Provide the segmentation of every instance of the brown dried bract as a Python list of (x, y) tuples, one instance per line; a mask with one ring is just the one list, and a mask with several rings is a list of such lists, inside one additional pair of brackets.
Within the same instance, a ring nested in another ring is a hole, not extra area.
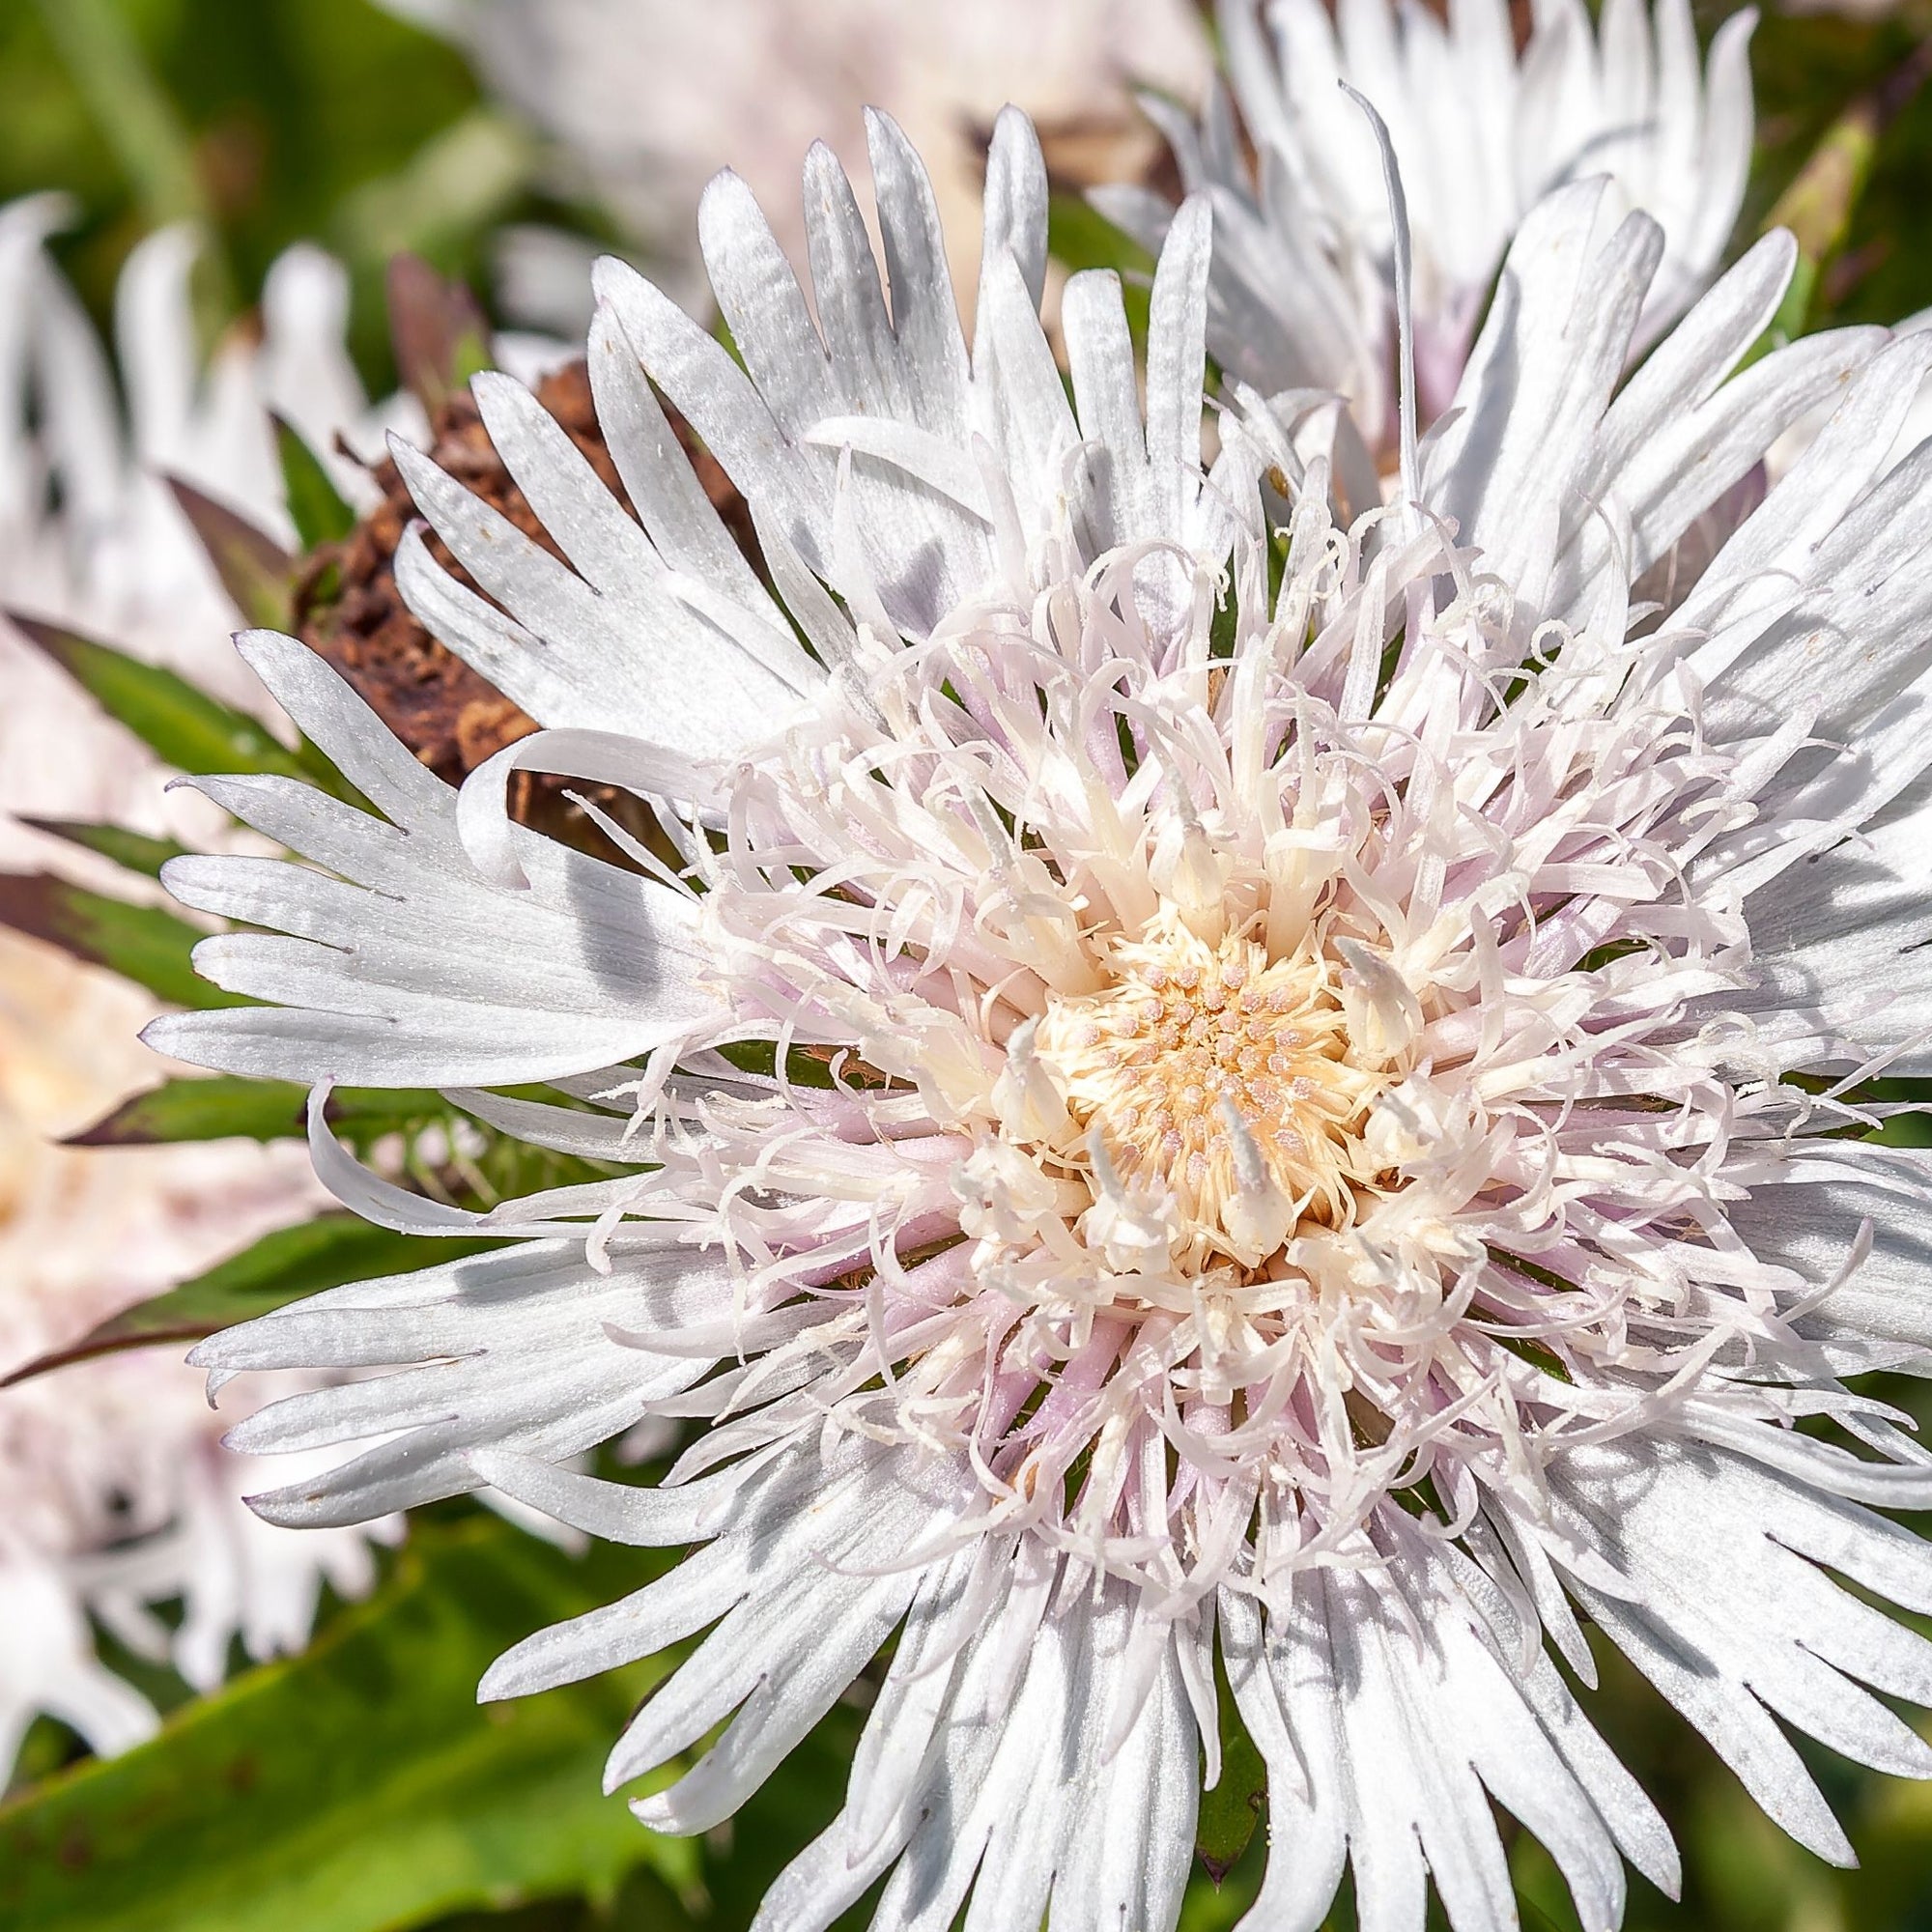
[[(384, 498), (341, 543), (320, 547), (306, 559), (294, 595), (299, 636), (342, 675), (421, 762), (454, 784), (499, 749), (538, 728), (532, 719), (427, 631), (409, 611), (397, 588), (392, 566), (397, 544), (417, 512), (395, 464), (386, 458), (372, 471)], [(451, 394), (435, 415), (430, 455), (445, 471), (554, 554), (562, 555), (501, 463), (468, 391)], [(625, 509), (636, 516), (597, 422), (585, 364), (579, 359), (542, 380), (534, 392)], [(562, 795), (562, 781), (538, 774), (519, 774), (510, 798), (518, 818), (609, 858), (614, 852), (582, 811)], [(708, 497), (754, 566), (757, 554), (749, 510), (721, 467), (674, 411), (666, 412)], [(481, 589), (433, 533), (427, 543), (437, 561), (469, 588)], [(592, 787), (588, 794), (629, 824), (629, 803)]]

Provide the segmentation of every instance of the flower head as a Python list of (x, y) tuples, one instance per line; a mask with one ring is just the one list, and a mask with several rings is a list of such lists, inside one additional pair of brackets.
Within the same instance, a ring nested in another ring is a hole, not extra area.
[[(1929, 350), (1865, 330), (1804, 341), (1725, 381), (1773, 314), (1793, 261), (1788, 237), (1752, 249), (1627, 384), (1620, 380), (1663, 244), (1641, 213), (1610, 227), (1601, 182), (1568, 186), (1524, 222), (1450, 421), (1406, 468), (1400, 500), (1345, 525), (1275, 412), (1226, 412), (1211, 471), (1199, 454), (1209, 222), (1196, 200), (1171, 225), (1153, 285), (1144, 409), (1117, 284), (1087, 274), (1065, 291), (1070, 403), (1037, 325), (1045, 186), (1027, 124), (1009, 114), (994, 143), (976, 342), (960, 338), (923, 177), (890, 123), (871, 126), (890, 299), (842, 177), (821, 153), (807, 167), (817, 326), (761, 218), (729, 177), (706, 195), (708, 264), (744, 368), (627, 270), (603, 271), (590, 374), (634, 522), (514, 384), (478, 386), (493, 436), (567, 563), (405, 454), (420, 505), (489, 601), (407, 548), (398, 571), (420, 614), (545, 724), (449, 792), (289, 641), (256, 635), (247, 655), (382, 816), (269, 779), (211, 781), (214, 798), (315, 862), (181, 861), (169, 882), (187, 902), (257, 926), (201, 949), (218, 982), (276, 1003), (161, 1022), (170, 1049), (250, 1073), (461, 1087), (478, 1118), (607, 1171), (487, 1216), (516, 1246), (284, 1310), (203, 1346), (211, 1368), (404, 1364), (393, 1376), (282, 1403), (235, 1432), (249, 1451), (378, 1442), (260, 1501), (273, 1521), (323, 1525), (490, 1482), (596, 1535), (699, 1548), (658, 1583), (501, 1660), (493, 1695), (562, 1682), (717, 1626), (623, 1735), (609, 1771), (620, 1785), (731, 1722), (642, 1817), (689, 1833), (726, 1817), (896, 1633), (838, 1820), (778, 1882), (770, 1921), (823, 1926), (889, 1872), (879, 1921), (1034, 1923), (1173, 1925), (1191, 1850), (1200, 1749), (1218, 1776), (1217, 1655), (1268, 1772), (1272, 1862), (1255, 1924), (1317, 1926), (1350, 1858), (1364, 1922), (1419, 1926), (1428, 1873), (1459, 1925), (1507, 1922), (1509, 1887), (1486, 1792), (1548, 1843), (1592, 1926), (1619, 1918), (1625, 1858), (1670, 1885), (1669, 1834), (1583, 1718), (1545, 1641), (1590, 1679), (1578, 1605), (1696, 1721), (1787, 1829), (1833, 1857), (1844, 1841), (1769, 1710), (1888, 1769), (1932, 1772), (1932, 1751), (1853, 1683), (1932, 1693), (1932, 1648), (1833, 1585), (1819, 1562), (1903, 1605), (1932, 1603), (1932, 1554), (1863, 1506), (1932, 1496), (1922, 1458), (1839, 1374), (1921, 1360), (1928, 1321), (1889, 1202), (1924, 1201), (1924, 1164), (1838, 1133), (1870, 1114), (1782, 1076), (1918, 1064), (1925, 1000), (1907, 857), (1922, 839), (1922, 733), (1913, 724), (1931, 579), (1902, 541), (1932, 489), (1931, 452), (1872, 482)], [(1669, 609), (1633, 605), (1630, 587), (1790, 420), (1831, 394), (1843, 401), (1816, 448)], [(627, 786), (659, 809), (624, 873), (509, 824), (503, 787), (525, 765)], [(668, 394), (745, 492), (759, 540), (754, 570), (668, 451), (653, 385)], [(622, 1488), (559, 1465), (648, 1416), (696, 1425), (666, 1486)], [(339, 1149), (315, 1109), (312, 1148), (330, 1186), (375, 1218), (434, 1233), (476, 1224), (384, 1186)], [(1820, 1417), (1876, 1456), (1793, 1431)], [(552, 1103), (479, 1090), (549, 1081)]]
[[(1621, 204), (1652, 213), (1665, 243), (1630, 345), (1640, 352), (1683, 313), (1721, 262), (1744, 195), (1754, 126), (1747, 48), (1755, 13), (1735, 12), (1719, 30), (1702, 74), (1689, 0), (1611, 0), (1596, 27), (1577, 0), (1538, 0), (1530, 41), (1519, 57), (1504, 0), (1462, 0), (1443, 22), (1426, 9), (1352, 0), (1335, 15), (1316, 0), (1219, 0), (1227, 87), (1214, 89), (1199, 128), (1158, 96), (1145, 100), (1171, 142), (1185, 190), (1211, 198), (1217, 226), (1209, 315), (1209, 348), (1226, 369), (1265, 395), (1306, 386), (1344, 393), (1372, 447), (1394, 440), (1396, 341), (1394, 234), (1374, 135), (1339, 82), (1366, 96), (1387, 123), (1413, 215), (1414, 372), (1426, 417), (1449, 407), (1510, 239), (1539, 199), (1565, 182), (1606, 174)], [(1113, 185), (1094, 191), (1104, 212), (1151, 246), (1172, 211), (1148, 189)], [(1236, 133), (1236, 102), (1251, 149)]]

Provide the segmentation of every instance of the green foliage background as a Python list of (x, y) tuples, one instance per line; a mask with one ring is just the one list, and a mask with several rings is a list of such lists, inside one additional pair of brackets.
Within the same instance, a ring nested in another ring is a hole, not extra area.
[[(663, 1559), (610, 1548), (569, 1555), (462, 1504), (422, 1512), (370, 1602), (330, 1607), (306, 1657), (240, 1672), (225, 1692), (197, 1703), (153, 1665), (117, 1659), (173, 1715), (158, 1740), (103, 1765), (51, 1722), (35, 1731), (0, 1818), (0, 1932), (376, 1932), (432, 1924), (452, 1932), (730, 1932), (748, 1925), (770, 1877), (835, 1811), (861, 1712), (838, 1710), (729, 1828), (695, 1843), (654, 1838), (598, 1785), (604, 1752), (667, 1659), (508, 1708), (478, 1709), (472, 1689), (486, 1663), (525, 1634), (640, 1586)], [(239, 322), (273, 255), (298, 238), (319, 240), (349, 262), (355, 277), (354, 349), (373, 392), (393, 383), (380, 286), (385, 260), (405, 247), (483, 288), (490, 233), (505, 219), (543, 216), (601, 234), (598, 213), (546, 200), (536, 139), (485, 100), (456, 53), (362, 0), (0, 0), (0, 200), (54, 186), (73, 202), (58, 252), (93, 312), (106, 323), (116, 272), (133, 243), (160, 220), (197, 218), (212, 237), (199, 294), (208, 340)], [(1761, 141), (1744, 237), (1776, 207), (1800, 224), (1815, 277), (1792, 330), (1840, 319), (1891, 322), (1932, 303), (1932, 96), (1914, 91), (1932, 26), (1931, 1), (1877, 22), (1772, 14), (1756, 40)], [(1635, 1878), (1629, 1924), (1645, 1932), (1914, 1932), (1932, 1927), (1932, 1791), (1872, 1776), (1804, 1747), (1861, 1851), (1862, 1870), (1836, 1874), (1782, 1838), (1694, 1736), (1605, 1647), (1595, 1715), (1673, 1822), (1687, 1856), (1686, 1897), (1674, 1906)], [(186, 1334), (330, 1281), (412, 1264), (411, 1241), (336, 1222), (239, 1259), (145, 1313), (143, 1334)], [(69, 896), (3, 916), (183, 998), (186, 932)], [(299, 1131), (298, 1093), (199, 1081), (116, 1117), (124, 1138), (195, 1138), (215, 1128), (270, 1139)], [(92, 662), (83, 682), (182, 763), (235, 762), (234, 724), (113, 663)], [(1234, 1783), (1212, 1825), (1232, 1867), (1220, 1887), (1199, 1871), (1182, 1920), (1187, 1932), (1233, 1926), (1260, 1878), (1261, 1833), (1239, 1851), (1249, 1792)], [(436, 1119), (437, 1095), (339, 1095), (335, 1124), (352, 1141)], [(1549, 1861), (1522, 1837), (1512, 1846), (1527, 1925), (1577, 1927)], [(1070, 258), (1109, 245), (1070, 208), (1056, 239)], [(131, 848), (112, 854), (136, 868), (160, 855)], [(264, 760), (300, 758), (264, 742)]]

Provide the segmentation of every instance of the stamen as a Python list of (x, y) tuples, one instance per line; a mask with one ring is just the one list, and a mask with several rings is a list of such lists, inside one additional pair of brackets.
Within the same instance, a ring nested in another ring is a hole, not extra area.
[(1224, 1230), (1236, 1248), (1236, 1258), (1252, 1266), (1284, 1244), (1297, 1220), (1295, 1205), (1275, 1180), (1260, 1150), (1229, 1094), (1223, 1092), (1218, 1106), (1232, 1146), (1238, 1191), (1221, 1211)]
[(1015, 1028), (1008, 1042), (1006, 1065), (994, 1086), (993, 1100), (1009, 1134), (1017, 1140), (1057, 1143), (1071, 1130), (1072, 1124), (1060, 1088), (1035, 1049), (1038, 1019), (1030, 1017)]
[(1084, 1220), (1089, 1246), (1097, 1249), (1114, 1271), (1151, 1274), (1163, 1273), (1172, 1264), (1176, 1230), (1168, 1200), (1139, 1197), (1128, 1191), (1114, 1167), (1100, 1129), (1096, 1125), (1088, 1132), (1087, 1149), (1096, 1196)]

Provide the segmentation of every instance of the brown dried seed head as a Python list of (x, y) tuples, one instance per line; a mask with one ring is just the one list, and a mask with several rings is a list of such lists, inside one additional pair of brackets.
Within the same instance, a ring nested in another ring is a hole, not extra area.
[[(393, 462), (385, 458), (372, 472), (384, 499), (341, 543), (320, 547), (306, 560), (295, 591), (299, 636), (342, 675), (421, 762), (454, 784), (499, 749), (537, 729), (534, 720), (427, 631), (409, 611), (396, 586), (392, 562), (402, 534), (418, 512)], [(554, 554), (561, 554), (499, 459), (467, 389), (449, 395), (433, 415), (430, 455), (444, 470)], [(540, 381), (534, 392), (627, 512), (635, 514), (597, 422), (585, 364), (578, 359)], [(510, 806), (517, 819), (597, 855), (625, 864), (616, 848), (564, 792), (566, 781), (544, 774), (519, 773), (511, 788)], [(759, 561), (748, 507), (721, 467), (668, 405), (665, 412), (708, 497), (755, 568)], [(655, 841), (657, 829), (637, 802), (612, 789), (571, 783), (638, 836)], [(428, 546), (439, 563), (469, 588), (482, 590), (433, 534)]]

